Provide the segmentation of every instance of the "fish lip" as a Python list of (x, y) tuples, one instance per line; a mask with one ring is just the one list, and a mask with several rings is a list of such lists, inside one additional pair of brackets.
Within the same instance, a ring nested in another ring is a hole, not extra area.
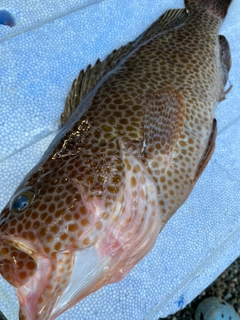
[(0, 243), (2, 242), (13, 247), (26, 254), (30, 256), (35, 260), (36, 260), (39, 255), (48, 258), (39, 239), (38, 239), (36, 235), (31, 232), (28, 232), (34, 235), (34, 239), (27, 239), (20, 235), (19, 236), (13, 235), (0, 235)]
[(19, 250), (20, 251), (25, 253), (30, 256), (34, 259), (34, 258), (36, 255), (34, 250), (28, 246), (27, 246), (20, 240), (4, 239), (4, 243), (9, 245)]

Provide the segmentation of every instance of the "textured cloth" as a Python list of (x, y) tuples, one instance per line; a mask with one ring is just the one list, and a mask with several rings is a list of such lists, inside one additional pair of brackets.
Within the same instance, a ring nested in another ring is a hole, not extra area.
[[(27, 1), (15, 0), (1, 0), (1, 9), (5, 9), (13, 15), (16, 25), (12, 28), (0, 24), (0, 106), (1, 110), (0, 125), (0, 210), (4, 206), (22, 179), (37, 162), (55, 135), (59, 125), (59, 117), (72, 82), (82, 68), (86, 67), (89, 63), (94, 64), (97, 58), (102, 59), (114, 49), (134, 39), (166, 10), (185, 6), (181, 0), (105, 0), (101, 1), (85, 0), (31, 0)], [(240, 5), (239, 0), (234, 0), (221, 30), (230, 42), (233, 63), (230, 78), (233, 88), (216, 110), (218, 126), (217, 146), (213, 157), (187, 201), (170, 220), (160, 235), (154, 248), (130, 273), (123, 281), (105, 287), (91, 295), (59, 317), (59, 319), (106, 320), (148, 320), (166, 316), (181, 309), (215, 279), (240, 253), (240, 111), (238, 99), (240, 92), (239, 54), (240, 50), (240, 23), (239, 19)], [(18, 304), (13, 288), (0, 279), (0, 310), (11, 320), (18, 319)]]

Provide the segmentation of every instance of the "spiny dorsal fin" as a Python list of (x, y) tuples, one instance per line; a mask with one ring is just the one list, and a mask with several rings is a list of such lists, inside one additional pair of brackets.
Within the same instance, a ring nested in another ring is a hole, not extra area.
[(120, 61), (125, 57), (134, 49), (148, 40), (161, 33), (166, 32), (175, 28), (179, 27), (184, 24), (188, 16), (188, 10), (184, 9), (176, 9), (172, 10), (168, 10), (134, 41), (129, 43), (126, 45), (121, 47), (117, 50), (115, 50), (109, 55), (102, 62), (98, 59), (96, 63), (93, 67), (90, 64), (85, 71), (81, 70), (77, 79), (75, 79), (73, 83), (70, 91), (66, 99), (64, 111), (61, 115), (61, 126), (65, 125), (68, 121), (71, 115), (77, 107), (81, 101), (97, 84), (108, 72), (115, 68)]
[(132, 50), (132, 41), (125, 46), (120, 47), (118, 50), (115, 50), (102, 62), (98, 59), (94, 66), (88, 65), (85, 71), (81, 70), (78, 77), (74, 80), (70, 91), (66, 99), (64, 111), (61, 115), (61, 126), (65, 125), (68, 121), (71, 115), (77, 107), (81, 101), (97, 84), (100, 80), (120, 62), (120, 60)]

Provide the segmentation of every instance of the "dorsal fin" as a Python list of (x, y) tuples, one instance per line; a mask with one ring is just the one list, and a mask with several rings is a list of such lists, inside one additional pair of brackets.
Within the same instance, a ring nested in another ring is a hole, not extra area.
[(150, 26), (147, 30), (142, 33), (136, 40), (140, 40), (141, 37), (141, 42), (144, 42), (160, 34), (161, 33), (169, 31), (182, 26), (186, 21), (189, 16), (189, 10), (185, 9), (172, 9), (167, 11), (151, 25)]
[(71, 115), (77, 107), (81, 101), (97, 84), (106, 74), (114, 68), (125, 55), (131, 51), (132, 47), (132, 41), (125, 46), (120, 47), (118, 50), (114, 50), (111, 54), (107, 56), (105, 60), (102, 62), (98, 59), (94, 66), (88, 65), (85, 71), (81, 70), (78, 77), (74, 80), (70, 91), (66, 99), (64, 111), (61, 115), (61, 126), (65, 125), (68, 121)]
[(77, 107), (81, 101), (97, 84), (107, 73), (116, 67), (119, 62), (138, 46), (139, 46), (148, 40), (161, 33), (174, 29), (183, 25), (188, 17), (188, 10), (184, 9), (176, 9), (172, 10), (168, 10), (159, 18), (145, 31), (135, 40), (131, 42), (126, 45), (121, 47), (117, 50), (115, 50), (109, 55), (102, 62), (98, 59), (94, 66), (88, 65), (85, 71), (81, 70), (77, 79), (74, 80), (70, 91), (66, 99), (64, 111), (61, 115), (61, 126), (65, 125), (68, 121), (71, 115)]

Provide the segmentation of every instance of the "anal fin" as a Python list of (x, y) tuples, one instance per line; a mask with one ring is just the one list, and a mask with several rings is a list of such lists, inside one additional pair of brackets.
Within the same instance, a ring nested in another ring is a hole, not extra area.
[(213, 123), (212, 130), (207, 147), (207, 148), (200, 162), (195, 174), (195, 178), (193, 182), (196, 183), (198, 179), (201, 175), (210, 160), (215, 148), (215, 144), (217, 132), (217, 122), (215, 118), (213, 121)]

